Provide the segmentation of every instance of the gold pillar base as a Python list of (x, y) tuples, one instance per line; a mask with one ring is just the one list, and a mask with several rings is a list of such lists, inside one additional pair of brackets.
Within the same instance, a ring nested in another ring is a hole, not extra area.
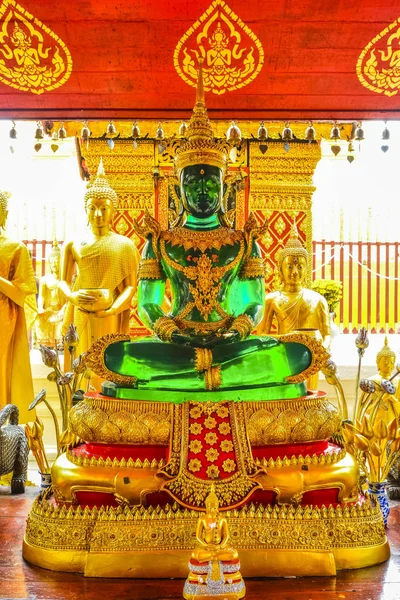
[[(23, 556), (30, 563), (55, 571), (82, 572), (89, 577), (164, 578), (187, 578), (188, 560), (195, 544), (195, 532), (198, 514), (195, 510), (183, 510), (177, 505), (156, 508), (132, 507), (105, 508), (57, 507), (44, 494), (35, 500), (29, 515), (23, 547)], [(225, 512), (233, 544), (239, 553), (242, 577), (323, 576), (334, 576), (337, 570), (362, 568), (383, 562), (389, 558), (390, 551), (379, 508), (366, 501), (360, 505), (344, 508), (300, 506), (250, 507)]]

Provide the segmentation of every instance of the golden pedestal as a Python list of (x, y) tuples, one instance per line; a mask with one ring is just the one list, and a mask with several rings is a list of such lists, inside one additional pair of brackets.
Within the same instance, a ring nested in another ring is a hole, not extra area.
[(56, 461), (52, 471), (53, 488), (36, 499), (29, 515), (23, 550), (25, 559), (36, 565), (54, 570), (78, 572), (97, 577), (186, 577), (188, 560), (196, 542), (195, 533), (197, 519), (212, 484), (228, 523), (232, 544), (239, 553), (243, 577), (334, 575), (337, 570), (366, 567), (389, 559), (389, 548), (380, 510), (358, 491), (359, 471), (353, 459), (340, 447), (327, 441), (339, 429), (340, 417), (323, 392), (319, 392), (303, 398), (265, 402), (234, 402), (228, 397), (218, 402), (187, 402), (180, 404), (118, 400), (91, 393), (71, 411), (70, 428), (87, 442), (70, 449)]

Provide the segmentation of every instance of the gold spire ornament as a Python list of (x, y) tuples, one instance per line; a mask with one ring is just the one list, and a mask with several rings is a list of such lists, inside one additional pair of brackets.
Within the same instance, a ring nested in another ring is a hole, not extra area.
[(228, 157), (226, 145), (215, 141), (213, 131), (208, 116), (204, 98), (203, 75), (203, 60), (199, 59), (199, 65), (196, 97), (196, 101), (186, 134), (187, 141), (178, 149), (175, 161), (176, 170), (179, 175), (184, 167), (200, 164), (204, 164), (219, 167), (225, 175), (227, 167)]
[(90, 198), (106, 198), (112, 201), (114, 209), (116, 209), (118, 200), (116, 192), (112, 189), (106, 177), (103, 163), (103, 159), (101, 157), (99, 164), (96, 177), (93, 184), (89, 184), (88, 189), (84, 197), (84, 203), (85, 209)]

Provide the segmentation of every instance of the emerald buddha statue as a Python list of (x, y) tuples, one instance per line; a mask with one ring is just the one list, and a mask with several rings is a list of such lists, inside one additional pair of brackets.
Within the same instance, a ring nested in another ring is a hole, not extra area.
[[(254, 216), (250, 215), (243, 232), (232, 229), (223, 210), (224, 177), (227, 169), (227, 147), (215, 141), (205, 106), (201, 70), (200, 66), (196, 103), (188, 129), (187, 139), (177, 152), (176, 171), (179, 178), (182, 206), (179, 225), (163, 232), (157, 221), (147, 214), (142, 225), (137, 227), (138, 233), (147, 238), (139, 269), (138, 303), (139, 315), (156, 337), (131, 341), (110, 339), (94, 346), (87, 358), (92, 369), (109, 380), (141, 389), (210, 390), (281, 386), (280, 397), (298, 397), (306, 392), (302, 382), (310, 373), (312, 354), (305, 344), (292, 341), (284, 343), (272, 337), (250, 335), (262, 318), (264, 299), (264, 266), (256, 239), (266, 230), (257, 226)], [(172, 299), (171, 313), (167, 314), (161, 308), (167, 279), (170, 283)], [(289, 384), (292, 377), (297, 385)]]

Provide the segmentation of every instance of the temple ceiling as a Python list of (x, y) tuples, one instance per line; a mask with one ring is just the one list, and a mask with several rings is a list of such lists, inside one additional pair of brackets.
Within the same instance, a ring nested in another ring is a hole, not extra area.
[(213, 0), (164, 0), (129, 1), (89, 0), (0, 0), (0, 118), (106, 119), (180, 119), (189, 117), (193, 104), (197, 64), (202, 59), (209, 112), (213, 119), (322, 119), (355, 120), (373, 118), (400, 118), (400, 6), (397, 0), (316, 1), (312, 0)]

